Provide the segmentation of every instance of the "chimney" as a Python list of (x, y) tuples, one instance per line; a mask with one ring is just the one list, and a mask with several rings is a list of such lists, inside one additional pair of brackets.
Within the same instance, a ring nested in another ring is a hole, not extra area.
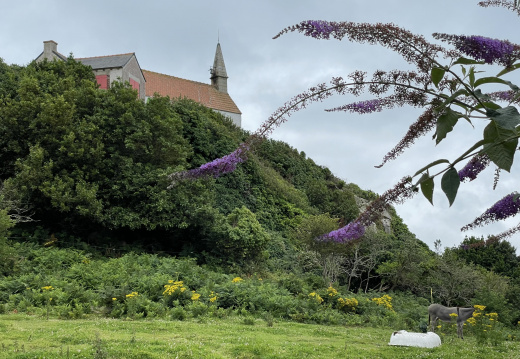
[(44, 47), (43, 58), (45, 58), (51, 61), (56, 58), (57, 50), (57, 45), (58, 45), (55, 41), (51, 40), (47, 41), (44, 41)]

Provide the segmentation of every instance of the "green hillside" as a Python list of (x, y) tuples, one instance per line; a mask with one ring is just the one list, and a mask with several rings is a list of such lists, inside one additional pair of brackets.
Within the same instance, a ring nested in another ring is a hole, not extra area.
[[(1, 64), (2, 123), (1, 148), (3, 194), (5, 204), (26, 211), (33, 222), (19, 223), (12, 233), (34, 233), (37, 227), (45, 242), (53, 233), (61, 245), (70, 245), (71, 239), (97, 246), (139, 246), (146, 250), (173, 253), (206, 253), (214, 259), (226, 258), (234, 263), (255, 260), (270, 254), (264, 253), (273, 241), (287, 241), (303, 221), (318, 215), (327, 225), (323, 234), (356, 218), (359, 212), (356, 197), (371, 200), (375, 195), (338, 179), (326, 168), (317, 165), (302, 153), (279, 141), (266, 140), (258, 146), (249, 160), (240, 165), (236, 171), (220, 178), (179, 182), (169, 190), (167, 175), (173, 172), (196, 167), (232, 152), (249, 134), (235, 127), (223, 116), (191, 101), (180, 99), (154, 98), (145, 103), (135, 99), (135, 92), (121, 84), (107, 91), (97, 91), (90, 69), (70, 59), (66, 62), (33, 63), (24, 68)], [(251, 231), (250, 237), (234, 228), (238, 221)]]

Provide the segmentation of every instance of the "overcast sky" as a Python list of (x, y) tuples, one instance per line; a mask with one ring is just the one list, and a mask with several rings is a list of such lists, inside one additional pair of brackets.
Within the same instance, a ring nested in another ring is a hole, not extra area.
[[(293, 96), (316, 84), (327, 81), (334, 76), (345, 76), (355, 70), (371, 72), (375, 70), (408, 69), (407, 64), (391, 51), (375, 46), (311, 39), (296, 33), (287, 34), (276, 40), (271, 38), (284, 28), (304, 20), (323, 20), (369, 22), (391, 22), (433, 41), (431, 34), (435, 32), (485, 36), (519, 42), (520, 17), (503, 8), (480, 8), (477, 0), (393, 0), (302, 0), (294, 1), (272, 0), (251, 1), (245, 0), (164, 1), (110, 0), (28, 0), (5, 1), (0, 14), (0, 56), (7, 64), (26, 65), (43, 51), (43, 41), (55, 40), (61, 54), (87, 57), (135, 52), (140, 66), (145, 69), (209, 84), (209, 69), (213, 62), (217, 40), (221, 45), (228, 75), (228, 91), (242, 112), (242, 127), (253, 132), (274, 111)], [(360, 100), (349, 96), (314, 105), (290, 117), (289, 121), (276, 129), (272, 137), (283, 141), (304, 152), (318, 164), (328, 167), (338, 177), (380, 194), (424, 165), (440, 157), (453, 159), (472, 143), (470, 138), (481, 135), (482, 127), (460, 123), (449, 137), (436, 147), (428, 134), (395, 161), (390, 162), (380, 169), (374, 168), (404, 135), (408, 127), (422, 111), (407, 109), (398, 109), (371, 115), (355, 115), (343, 113), (325, 113), (323, 109)], [(466, 233), (460, 232), (460, 227), (470, 222), (500, 198), (518, 189), (517, 179), (519, 164), (515, 164), (511, 175), (504, 172), (497, 189), (492, 191), (493, 167), (488, 168), (476, 181), (461, 186), (455, 203), (450, 209), (437, 181), (433, 207), (422, 195), (396, 208), (398, 212), (413, 233), (432, 248), (435, 240), (440, 239), (444, 247), (457, 246), (466, 234), (478, 236), (500, 232), (518, 223), (519, 218)], [(520, 241), (520, 234), (509, 239), (516, 248)]]

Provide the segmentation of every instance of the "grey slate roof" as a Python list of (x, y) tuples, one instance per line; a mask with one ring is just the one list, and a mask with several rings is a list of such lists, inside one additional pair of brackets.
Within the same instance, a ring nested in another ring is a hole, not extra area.
[(135, 54), (133, 53), (126, 54), (114, 55), (108, 56), (104, 56), (85, 58), (81, 58), (75, 59), (86, 65), (91, 66), (93, 70), (97, 69), (118, 68), (123, 67), (128, 63)]
[[(58, 58), (64, 61), (67, 61), (67, 57), (60, 53), (55, 51), (52, 51), (53, 56), (54, 55)], [(44, 52), (43, 52), (35, 59), (40, 59), (44, 54)]]

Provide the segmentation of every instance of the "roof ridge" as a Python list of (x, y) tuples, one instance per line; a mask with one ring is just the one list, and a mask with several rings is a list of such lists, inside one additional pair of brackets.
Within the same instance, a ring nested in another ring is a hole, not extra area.
[(129, 55), (135, 55), (135, 52), (133, 52), (129, 53), (118, 54), (110, 55), (104, 55), (88, 57), (75, 58), (76, 60), (87, 59), (103, 58), (110, 57), (122, 56)]
[(212, 87), (212, 85), (210, 84), (198, 81), (191, 80), (175, 76), (161, 73), (149, 70), (143, 69), (142, 68), (143, 73), (144, 71), (158, 75), (165, 76), (171, 78), (179, 79), (182, 80), (194, 83)]

